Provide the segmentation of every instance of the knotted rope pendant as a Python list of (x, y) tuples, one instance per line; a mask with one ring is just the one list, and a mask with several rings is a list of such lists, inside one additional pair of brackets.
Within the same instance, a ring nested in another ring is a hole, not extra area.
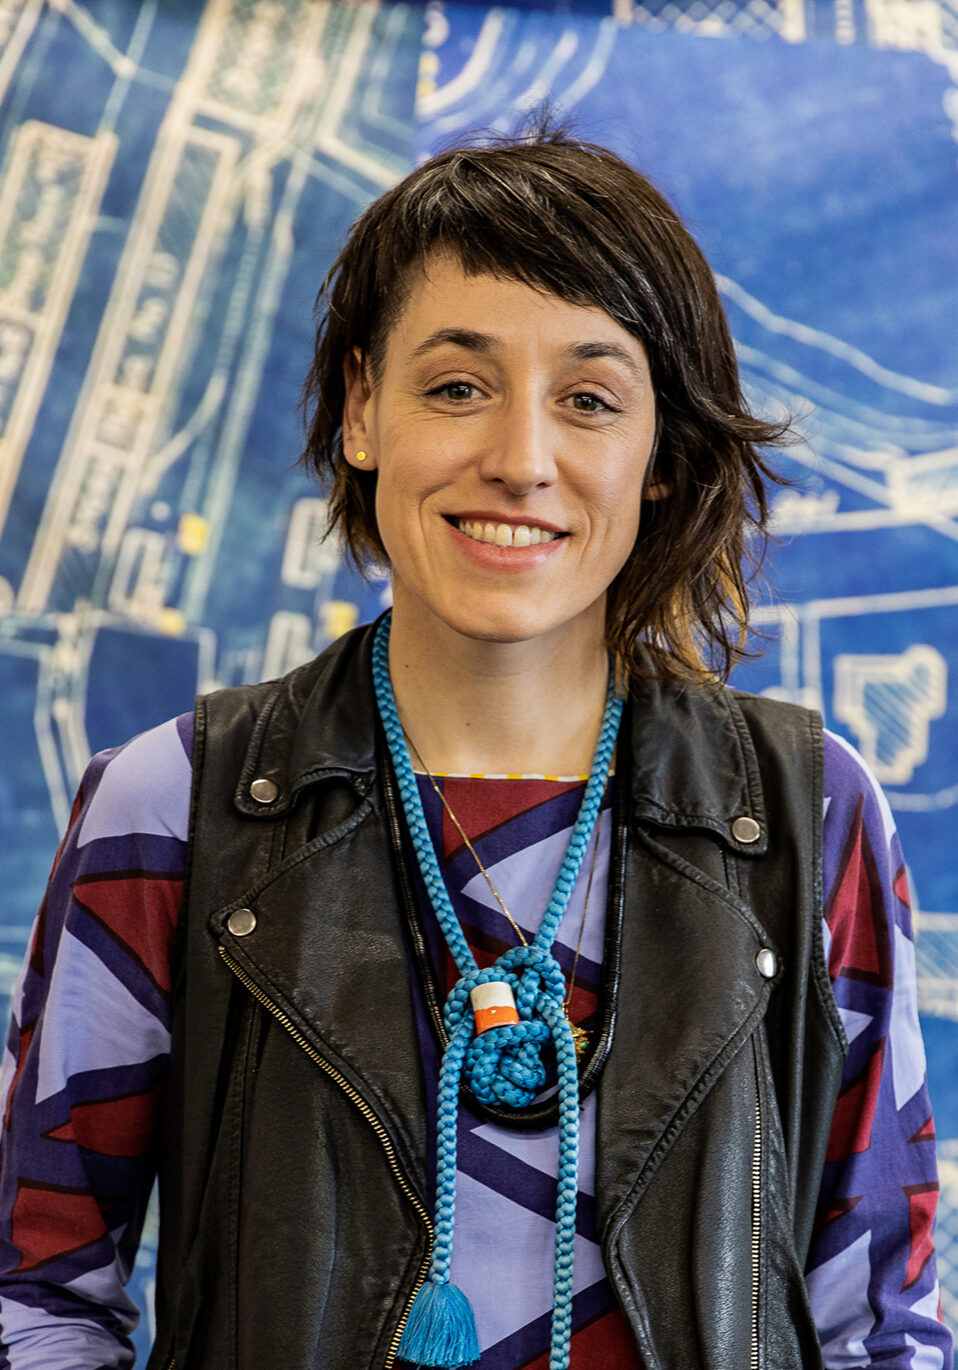
[[(427, 1280), (412, 1306), (398, 1350), (399, 1357), (412, 1364), (449, 1370), (478, 1361), (480, 1349), (472, 1311), (463, 1293), (449, 1283), (455, 1213), (457, 1130), (460, 1083), (463, 1075), (480, 1101), (521, 1108), (532, 1103), (547, 1081), (540, 1051), (549, 1039), (554, 1043), (558, 1070), (559, 1149), (550, 1370), (567, 1370), (569, 1360), (578, 1164), (578, 1068), (573, 1030), (564, 1011), (565, 979), (551, 950), (596, 824), (611, 765), (622, 709), (611, 674), (604, 717), (582, 804), (545, 914), (532, 944), (511, 948), (484, 970), (479, 969), (456, 916), (433, 847), (392, 690), (388, 664), (389, 614), (376, 629), (371, 670), (379, 709), (412, 842), (436, 916), (461, 977), (449, 994), (443, 1013), (448, 1039), (440, 1070), (437, 1117), (437, 1182), (435, 1247)], [(477, 1033), (470, 995), (477, 986), (503, 981), (512, 988), (519, 1021)]]

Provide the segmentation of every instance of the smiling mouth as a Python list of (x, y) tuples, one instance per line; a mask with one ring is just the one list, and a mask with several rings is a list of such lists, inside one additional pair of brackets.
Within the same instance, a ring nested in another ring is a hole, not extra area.
[(533, 524), (522, 524), (515, 526), (507, 523), (451, 518), (448, 520), (461, 532), (473, 540), (503, 548), (515, 547), (519, 548), (549, 543), (568, 534), (552, 532)]

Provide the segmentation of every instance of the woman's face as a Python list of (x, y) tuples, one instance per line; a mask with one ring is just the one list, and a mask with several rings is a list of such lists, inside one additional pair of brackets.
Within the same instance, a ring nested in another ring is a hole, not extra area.
[(375, 384), (355, 366), (348, 367), (344, 441), (346, 456), (354, 465), (357, 449), (368, 453), (358, 470), (377, 470), (376, 509), (379, 531), (393, 570), (394, 626), (434, 633), (443, 625), (468, 638), (501, 642), (553, 638), (553, 646), (603, 642), (606, 592), (634, 546), (655, 429), (655, 401), (643, 346), (600, 308), (573, 304), (510, 279), (466, 275), (455, 259), (440, 255), (412, 288), (405, 309), (388, 336), (381, 378)]

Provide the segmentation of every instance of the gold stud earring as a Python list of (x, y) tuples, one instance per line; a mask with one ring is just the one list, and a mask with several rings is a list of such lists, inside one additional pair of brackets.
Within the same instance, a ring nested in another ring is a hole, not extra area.
[(360, 463), (364, 462), (367, 458), (367, 454), (365, 451), (361, 450), (356, 452), (355, 460)]

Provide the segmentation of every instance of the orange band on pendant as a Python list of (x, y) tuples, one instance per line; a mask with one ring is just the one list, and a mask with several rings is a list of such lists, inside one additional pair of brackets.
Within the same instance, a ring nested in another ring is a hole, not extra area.
[(473, 1009), (477, 1036), (493, 1028), (516, 1024), (520, 1021), (511, 985), (507, 982), (490, 981), (478, 986), (470, 992), (470, 999)]

